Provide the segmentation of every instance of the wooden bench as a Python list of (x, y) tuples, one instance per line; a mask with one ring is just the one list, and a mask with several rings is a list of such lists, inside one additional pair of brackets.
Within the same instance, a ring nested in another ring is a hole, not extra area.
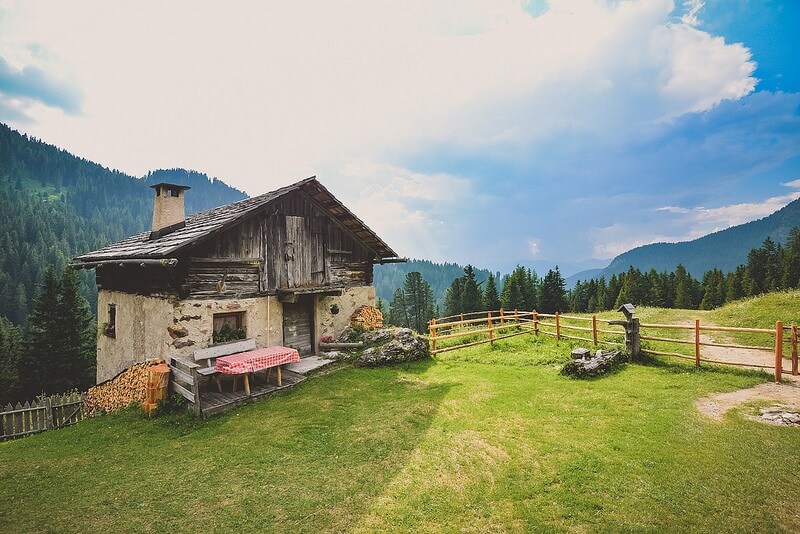
[(216, 345), (203, 349), (199, 349), (193, 353), (193, 362), (187, 361), (181, 358), (175, 357), (170, 357), (170, 368), (172, 372), (172, 379), (170, 383), (170, 390), (181, 395), (193, 404), (194, 412), (200, 416), (200, 377), (213, 377), (218, 388), (221, 392), (221, 385), (218, 374), (215, 369), (215, 362), (218, 357), (250, 351), (256, 349), (255, 339), (250, 338), (243, 340)]
[(250, 338), (242, 340), (211, 346), (207, 348), (195, 351), (193, 356), (195, 361), (201, 367), (196, 371), (200, 376), (209, 377), (214, 377), (218, 389), (221, 393), (221, 384), (219, 380), (219, 374), (215, 369), (215, 364), (218, 357), (230, 355), (249, 351), (257, 349), (255, 339)]

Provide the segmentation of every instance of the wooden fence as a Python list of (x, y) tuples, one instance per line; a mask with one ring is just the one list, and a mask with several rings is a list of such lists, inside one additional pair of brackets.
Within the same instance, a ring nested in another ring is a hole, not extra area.
[[(675, 357), (694, 361), (698, 368), (702, 362), (708, 363), (774, 370), (775, 381), (780, 381), (783, 372), (789, 372), (793, 375), (798, 375), (798, 325), (786, 326), (781, 321), (777, 321), (774, 329), (709, 326), (702, 326), (699, 319), (695, 319), (694, 325), (662, 324), (653, 324), (641, 323), (640, 328), (644, 330), (650, 329), (688, 331), (692, 334), (690, 339), (672, 338), (650, 335), (641, 335), (640, 339), (662, 343), (692, 345), (695, 352), (691, 355), (678, 352), (657, 350), (650, 348), (641, 348), (642, 352), (650, 354)], [(768, 364), (751, 361), (716, 360), (711, 358), (703, 357), (702, 350), (703, 346), (759, 351), (774, 354), (774, 360)], [(718, 343), (710, 341), (703, 341), (701, 335), (705, 331), (739, 333), (762, 334), (771, 338), (774, 342), (771, 346), (738, 344), (734, 343)], [(790, 369), (782, 369), (785, 362), (784, 353), (788, 354), (787, 344), (790, 352)]]
[[(585, 317), (514, 310), (510, 312), (502, 310), (470, 313), (434, 319), (429, 322), (429, 339), (432, 355), (494, 341), (527, 333), (542, 334), (552, 336), (559, 340), (563, 338), (583, 341), (595, 345), (610, 345), (623, 346), (637, 357), (642, 340), (659, 343), (659, 349), (647, 347), (641, 348), (642, 353), (675, 357), (693, 360), (698, 368), (701, 362), (716, 364), (768, 369), (774, 370), (775, 379), (779, 382), (784, 372), (798, 375), (798, 325), (787, 326), (778, 320), (774, 329), (709, 326), (702, 326), (698, 318), (692, 324), (654, 324), (640, 323), (638, 318), (630, 317), (625, 321), (598, 319), (596, 315)], [(723, 360), (703, 356), (702, 351), (703, 346), (767, 352), (775, 356), (773, 360), (760, 363), (746, 358)], [(720, 343), (702, 339), (701, 334), (705, 331), (767, 335), (773, 342), (770, 346), (729, 343)], [(691, 339), (678, 337), (664, 337), (656, 335), (642, 335), (640, 330), (665, 330), (692, 331)], [(659, 350), (663, 344), (686, 344), (695, 347), (692, 355), (673, 351)], [(634, 326), (623, 331), (608, 329), (612, 326)], [(450, 341), (460, 340), (469, 341), (450, 345)], [(618, 341), (620, 334), (625, 336), (625, 342)], [(791, 368), (782, 368), (789, 362)]]
[[(612, 341), (602, 334), (615, 336), (624, 335), (623, 331), (600, 328), (598, 324), (610, 325), (611, 321), (599, 319), (594, 315), (590, 317), (580, 317), (557, 314), (546, 314), (533, 311), (507, 310), (502, 309), (494, 311), (468, 313), (434, 319), (429, 322), (429, 340), (432, 354), (436, 354), (480, 344), (491, 343), (498, 340), (528, 333), (550, 335), (559, 340), (563, 338), (586, 341), (596, 346), (600, 344), (624, 346), (624, 342)], [(441, 342), (448, 340), (465, 339), (473, 339), (477, 336), (478, 340), (441, 347)], [(591, 338), (575, 335), (584, 332), (591, 332)], [(588, 325), (579, 327), (575, 322)]]
[(0, 407), (0, 441), (24, 436), (70, 425), (84, 419), (83, 406), (85, 394), (71, 393), (62, 395), (55, 395), (38, 399), (32, 403), (27, 401), (24, 405), (17, 402), (16, 406), (9, 404), (4, 408)]

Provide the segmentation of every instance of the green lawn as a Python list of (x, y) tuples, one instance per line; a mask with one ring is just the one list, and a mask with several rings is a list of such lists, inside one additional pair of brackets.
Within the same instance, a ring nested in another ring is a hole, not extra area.
[(503, 342), (445, 353), (433, 361), (386, 369), (347, 369), (310, 379), (290, 391), (202, 423), (180, 415), (146, 420), (135, 410), (83, 422), (76, 426), (0, 445), (0, 532), (184, 531), (385, 532), (673, 531), (743, 532), (800, 530), (797, 466), (800, 462), (800, 430), (761, 425), (731, 414), (720, 424), (695, 413), (693, 401), (709, 392), (733, 390), (760, 382), (760, 377), (661, 364), (630, 365), (614, 375), (588, 382), (560, 377), (557, 364), (569, 351), (569, 345), (522, 335)]

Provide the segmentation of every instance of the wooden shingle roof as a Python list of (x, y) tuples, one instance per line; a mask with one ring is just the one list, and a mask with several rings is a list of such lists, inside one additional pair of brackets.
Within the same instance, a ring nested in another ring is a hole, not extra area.
[(183, 227), (156, 239), (150, 239), (150, 231), (140, 233), (95, 251), (75, 257), (73, 267), (91, 267), (94, 263), (112, 260), (154, 260), (171, 258), (185, 248), (199, 242), (212, 235), (231, 227), (262, 207), (293, 191), (300, 191), (351, 233), (366, 247), (374, 253), (376, 262), (397, 261), (397, 254), (379, 237), (317, 181), (316, 177), (312, 177), (268, 193), (188, 216)]

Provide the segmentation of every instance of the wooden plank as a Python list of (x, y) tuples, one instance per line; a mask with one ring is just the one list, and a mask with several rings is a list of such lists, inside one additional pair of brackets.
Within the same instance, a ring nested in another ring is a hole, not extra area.
[(169, 365), (172, 375), (173, 381), (180, 381), (186, 384), (191, 384), (191, 375), (175, 366)]
[(262, 259), (255, 257), (248, 258), (228, 257), (218, 257), (214, 258), (208, 257), (190, 257), (188, 261), (195, 263), (219, 263), (242, 264), (253, 264), (260, 265)]
[(187, 389), (176, 382), (170, 382), (170, 387), (173, 393), (177, 393), (184, 397), (190, 402), (194, 402), (194, 396), (192, 392)]
[(256, 349), (256, 344), (255, 339), (251, 338), (243, 340), (211, 346), (207, 348), (195, 351), (193, 356), (195, 361), (203, 359), (210, 359), (225, 355), (229, 355)]
[(308, 355), (312, 353), (313, 341), (312, 343), (313, 327), (312, 322), (313, 312), (311, 305), (310, 299), (306, 298), (295, 304), (287, 303), (283, 303), (283, 324), (284, 346), (295, 348), (302, 355)]
[(171, 364), (169, 365), (173, 366), (190, 371), (194, 369), (201, 367), (195, 363), (175, 357), (170, 358)]

